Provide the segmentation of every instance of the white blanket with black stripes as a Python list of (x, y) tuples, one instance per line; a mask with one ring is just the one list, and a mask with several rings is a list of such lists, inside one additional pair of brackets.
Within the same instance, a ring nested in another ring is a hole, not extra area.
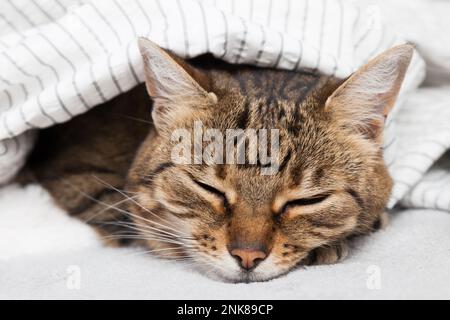
[[(136, 41), (137, 36), (144, 36), (186, 58), (209, 52), (229, 62), (244, 63), (287, 69), (313, 68), (327, 74), (345, 77), (377, 53), (406, 40), (419, 40), (395, 34), (394, 29), (380, 20), (382, 10), (374, 6), (363, 9), (352, 6), (345, 0), (257, 0), (216, 1), (212, 0), (116, 0), (104, 1), (82, 0), (3, 0), (0, 6), (0, 183), (7, 183), (22, 165), (32, 145), (36, 129), (43, 128), (66, 121), (130, 89), (143, 81), (142, 64)], [(384, 148), (384, 154), (395, 183), (390, 206), (400, 203), (409, 206), (450, 210), (450, 178), (449, 167), (444, 160), (436, 162), (450, 146), (450, 96), (448, 90), (431, 88), (415, 90), (424, 78), (425, 66), (420, 56), (416, 53), (407, 75), (398, 104), (387, 120)], [(431, 50), (425, 51), (424, 58), (429, 58)], [(418, 42), (419, 51), (427, 47)], [(442, 17), (442, 11), (435, 10)]]

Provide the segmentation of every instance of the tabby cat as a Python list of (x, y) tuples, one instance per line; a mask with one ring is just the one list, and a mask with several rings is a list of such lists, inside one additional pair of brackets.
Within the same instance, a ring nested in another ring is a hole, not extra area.
[[(296, 72), (231, 65), (205, 56), (186, 62), (144, 38), (138, 41), (144, 63), (146, 84), (65, 123), (42, 131), (38, 142), (20, 179), (38, 181), (50, 192), (58, 204), (75, 216), (95, 226), (107, 243), (116, 245), (135, 244), (144, 246), (160, 257), (191, 261), (203, 272), (225, 281), (238, 282), (263, 281), (280, 276), (300, 265), (334, 263), (345, 257), (348, 251), (346, 241), (356, 235), (366, 234), (382, 226), (386, 219), (385, 208), (391, 189), (391, 180), (383, 160), (381, 142), (384, 119), (395, 101), (413, 52), (411, 45), (396, 46), (376, 57), (345, 80), (319, 75), (311, 71)], [(278, 172), (265, 176), (259, 172), (263, 164), (181, 164), (173, 161), (172, 151), (176, 143), (171, 134), (181, 127), (192, 133), (194, 121), (201, 121), (203, 126), (224, 132), (228, 129), (279, 129)]]

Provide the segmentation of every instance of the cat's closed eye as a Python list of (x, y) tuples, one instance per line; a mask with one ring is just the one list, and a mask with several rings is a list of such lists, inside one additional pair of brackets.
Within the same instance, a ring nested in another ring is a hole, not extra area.
[(217, 189), (209, 185), (204, 183), (197, 180), (193, 180), (196, 184), (205, 190), (216, 195), (220, 197), (226, 198), (226, 194)]
[(330, 193), (326, 193), (324, 194), (320, 194), (310, 197), (306, 198), (302, 198), (289, 201), (282, 207), (281, 212), (282, 213), (284, 213), (288, 208), (300, 206), (306, 206), (318, 204), (322, 202), (330, 196)]
[(205, 183), (199, 181), (195, 179), (191, 180), (200, 187), (206, 191), (220, 198), (222, 202), (224, 207), (227, 208), (229, 203), (227, 197), (225, 193), (212, 186)]

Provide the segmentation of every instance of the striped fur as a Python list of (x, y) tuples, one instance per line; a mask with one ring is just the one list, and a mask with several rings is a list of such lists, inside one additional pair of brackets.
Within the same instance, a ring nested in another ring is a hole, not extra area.
[[(301, 73), (226, 64), (206, 56), (193, 60), (188, 64), (165, 52), (146, 40), (141, 40), (141, 50), (146, 66), (147, 88), (153, 100), (153, 120), (149, 118), (150, 103), (141, 87), (65, 124), (46, 130), (42, 135), (29, 164), (29, 172), (50, 191), (57, 201), (72, 214), (95, 224), (107, 240), (136, 240), (160, 256), (175, 259), (189, 259), (210, 274), (229, 281), (262, 281), (284, 274), (302, 263), (332, 263), (346, 256), (346, 240), (350, 237), (369, 232), (385, 223), (384, 209), (390, 193), (391, 181), (384, 164), (379, 144), (382, 124), (375, 122), (382, 110), (368, 101), (342, 105), (335, 97), (351, 96), (345, 85), (350, 81), (359, 81), (358, 72), (346, 82), (305, 70)], [(277, 128), (280, 133), (280, 171), (274, 176), (259, 175), (259, 165), (178, 165), (171, 160), (170, 152), (175, 143), (170, 140), (170, 132), (178, 128), (192, 130), (194, 120), (201, 120), (204, 126), (224, 131), (233, 128)], [(360, 71), (376, 70), (377, 62), (404, 55), (393, 72), (399, 72), (387, 90), (385, 100), (394, 101), (410, 58), (411, 48), (402, 47), (390, 51), (374, 60)], [(254, 248), (267, 252), (267, 258), (251, 271), (243, 271), (228, 251), (235, 245)], [(374, 107), (373, 118), (366, 116), (360, 121), (367, 121), (366, 132), (348, 125), (353, 119), (341, 120), (349, 114), (344, 108), (353, 108), (353, 113)], [(147, 122), (133, 122), (137, 118)], [(114, 113), (123, 117), (109, 116)]]

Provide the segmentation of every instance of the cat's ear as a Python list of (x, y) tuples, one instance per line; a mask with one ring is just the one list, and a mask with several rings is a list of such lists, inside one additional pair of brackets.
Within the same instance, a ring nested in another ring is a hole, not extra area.
[(344, 126), (354, 128), (365, 135), (380, 141), (382, 131), (385, 118), (393, 106), (398, 94), (406, 72), (411, 60), (414, 50), (412, 45), (407, 44), (394, 47), (382, 53), (370, 61), (355, 72), (341, 85), (340, 85), (326, 101), (325, 110), (331, 112), (336, 119)]
[(181, 118), (190, 114), (197, 109), (205, 108), (217, 101), (217, 98), (214, 93), (208, 92), (209, 88), (208, 76), (190, 66), (175, 56), (170, 54), (148, 39), (140, 38), (138, 42), (140, 51), (143, 58), (145, 79), (147, 90), (154, 103), (153, 108), (152, 115), (155, 126), (157, 129), (163, 129)]

